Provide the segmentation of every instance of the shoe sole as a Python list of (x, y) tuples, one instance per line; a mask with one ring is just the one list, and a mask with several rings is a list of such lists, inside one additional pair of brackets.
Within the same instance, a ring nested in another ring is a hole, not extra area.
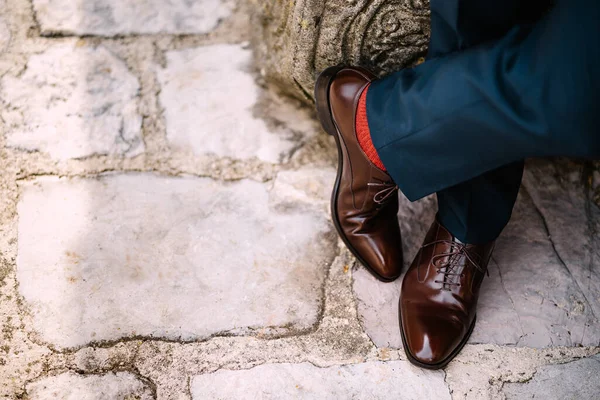
[(400, 311), (401, 307), (399, 307), (399, 317), (401, 337), (405, 353), (408, 359), (412, 364), (425, 369), (436, 370), (444, 368), (447, 364), (453, 360), (463, 348), (472, 334), (476, 321), (476, 315), (467, 333), (463, 339), (451, 354), (443, 360), (438, 363), (433, 364), (429, 364), (418, 361), (409, 351), (402, 324), (402, 319)]
[(345, 234), (340, 224), (336, 207), (343, 166), (342, 145), (343, 140), (339, 131), (333, 119), (330, 106), (329, 95), (329, 89), (333, 80), (337, 74), (345, 66), (335, 66), (328, 68), (321, 73), (316, 80), (314, 93), (318, 118), (325, 132), (334, 137), (335, 139), (338, 151), (338, 166), (336, 179), (331, 198), (331, 208), (333, 223), (339, 235), (348, 249), (365, 268), (377, 279), (384, 282), (391, 282), (397, 279), (401, 274), (391, 278), (383, 277), (372, 268), (359, 254), (350, 243)]

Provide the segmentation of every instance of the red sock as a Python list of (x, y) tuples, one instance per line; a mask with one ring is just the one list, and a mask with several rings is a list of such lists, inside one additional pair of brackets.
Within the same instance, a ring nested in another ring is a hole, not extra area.
[(386, 172), (386, 170), (382, 162), (377, 153), (372, 141), (368, 124), (366, 106), (366, 99), (369, 86), (367, 86), (362, 93), (360, 97), (356, 114), (356, 119), (355, 121), (357, 138), (360, 146), (370, 161), (379, 168)]

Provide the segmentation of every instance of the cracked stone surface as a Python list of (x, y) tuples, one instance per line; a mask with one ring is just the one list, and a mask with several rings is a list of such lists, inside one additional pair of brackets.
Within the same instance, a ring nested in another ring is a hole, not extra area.
[(199, 154), (212, 154), (238, 159), (254, 157), (267, 162), (277, 163), (288, 159), (297, 142), (292, 131), (268, 127), (264, 120), (254, 116), (253, 109), (258, 101), (259, 89), (250, 71), (251, 51), (240, 45), (214, 45), (212, 46), (167, 52), (167, 68), (158, 70), (158, 76), (161, 86), (160, 101), (165, 110), (167, 129), (167, 138), (172, 146)]
[(27, 391), (31, 400), (49, 400), (53, 399), (70, 400), (90, 400), (121, 399), (130, 399), (149, 400), (154, 398), (152, 391), (146, 384), (142, 382), (130, 373), (120, 372), (103, 375), (92, 375), (84, 376), (73, 373), (65, 373), (55, 376), (45, 378), (27, 385)]
[(579, 168), (572, 168), (560, 163), (553, 164), (541, 163), (531, 163), (524, 176), (524, 185), (542, 220), (557, 259), (574, 283), (579, 294), (571, 300), (579, 302), (571, 306), (571, 313), (583, 312), (595, 316), (596, 324), (600, 315), (600, 242), (600, 210), (593, 202), (590, 194), (581, 190), (582, 176), (591, 171)]
[[(478, 308), (477, 325), (470, 339), (470, 343), (488, 343), (534, 347), (592, 345), (600, 344), (600, 325), (597, 317), (600, 304), (600, 289), (599, 282), (600, 260), (598, 256), (597, 231), (600, 215), (599, 209), (588, 200), (582, 188), (580, 169), (546, 162), (530, 162), (526, 170), (523, 187), (513, 213), (513, 218), (499, 239), (489, 267), (490, 277), (484, 280)], [(398, 302), (401, 279), (391, 285), (378, 282), (360, 267), (355, 273), (354, 290), (357, 296), (359, 312), (367, 333), (378, 346), (398, 348), (402, 346), (398, 324)], [(413, 226), (412, 230), (403, 230), (404, 240), (411, 244), (413, 254), (407, 253), (409, 262), (425, 233), (424, 228), (433, 218), (431, 200), (425, 200), (412, 204), (402, 204), (399, 219)]]
[[(522, 383), (531, 380), (542, 367), (550, 365), (556, 366), (594, 355), (598, 351), (591, 353), (578, 353), (576, 348), (559, 347), (542, 349), (488, 345), (467, 345), (454, 363), (450, 363), (445, 369), (446, 375), (445, 379), (451, 390), (454, 399), (500, 399), (505, 400), (507, 395), (503, 393), (504, 386), (513, 383)], [(567, 386), (564, 391), (567, 395), (562, 399), (577, 399), (576, 388)], [(546, 399), (541, 393), (534, 398)], [(519, 399), (532, 398), (522, 395)], [(556, 357), (563, 358), (559, 362)]]
[[(322, 284), (327, 267), (333, 258), (335, 236), (324, 212), (289, 204), (279, 209), (270, 206), (268, 185), (246, 180), (225, 184), (206, 178), (173, 178), (142, 174), (103, 176), (97, 179), (39, 179), (25, 184), (19, 207), (19, 254), (17, 260), (17, 274), (22, 295), (32, 311), (35, 325), (43, 340), (60, 347), (75, 347), (94, 341), (116, 340), (123, 337), (147, 336), (183, 340), (199, 340), (219, 333), (240, 334), (258, 330), (263, 334), (291, 332), (309, 328), (316, 323), (322, 299)], [(280, 196), (285, 196), (287, 190), (278, 184)]]
[[(413, 62), (426, 50), (428, 2), (300, 1), (293, 3), (256, 1), (127, 1), (0, 0), (0, 211), (0, 397), (10, 399), (173, 399), (251, 397), (254, 391), (266, 398), (377, 398), (446, 398), (474, 400), (516, 398), (583, 398), (597, 389), (585, 371), (592, 371), (600, 353), (598, 335), (600, 162), (529, 161), (516, 213), (500, 244), (486, 281), (474, 338), (443, 371), (424, 371), (410, 366), (398, 340), (396, 305), (400, 281), (384, 285), (374, 282), (337, 238), (329, 218), (329, 199), (338, 155), (333, 138), (320, 131), (313, 109), (281, 93), (308, 98), (315, 69), (343, 59), (376, 63), (382, 73)], [(434, 196), (413, 204), (402, 197), (399, 215), (408, 265), (437, 209)], [(542, 384), (548, 377), (569, 383), (559, 388)], [(286, 45), (265, 53), (275, 43)]]
[(577, 399), (583, 400), (585, 399), (592, 400), (600, 397), (600, 379), (598, 379), (600, 372), (600, 356), (595, 356), (568, 363), (559, 365), (543, 366), (539, 368), (532, 379), (523, 383), (508, 383), (504, 385), (503, 392), (508, 400), (519, 399), (540, 398), (550, 400)]
[(385, 398), (418, 399), (450, 399), (450, 394), (444, 383), (443, 373), (414, 368), (406, 361), (395, 361), (391, 362), (369, 362), (360, 364), (321, 368), (308, 363), (296, 364), (275, 364), (265, 365), (242, 371), (233, 371), (221, 370), (214, 373), (194, 377), (191, 385), (192, 399), (218, 398), (223, 399), (253, 399), (257, 398), (274, 399), (287, 399), (291, 398), (306, 399), (381, 399)]
[(113, 55), (103, 45), (93, 48), (79, 45), (74, 40), (53, 46), (40, 54), (34, 54), (28, 60), (25, 71), (18, 77), (6, 76), (0, 80), (0, 97), (2, 104), (0, 115), (7, 126), (7, 145), (19, 149), (44, 152), (57, 159), (77, 158), (99, 154), (115, 154), (134, 156), (143, 151), (141, 136), (141, 117), (138, 111), (138, 100), (139, 82), (129, 71), (124, 62)]
[(216, 27), (220, 19), (227, 17), (230, 13), (230, 8), (226, 3), (219, 0), (208, 0), (192, 1), (178, 0), (166, 2), (158, 0), (101, 0), (92, 2), (84, 0), (34, 0), (33, 4), (43, 34), (68, 34), (109, 36), (135, 34), (154, 34), (159, 33), (182, 34), (200, 34), (209, 32)]

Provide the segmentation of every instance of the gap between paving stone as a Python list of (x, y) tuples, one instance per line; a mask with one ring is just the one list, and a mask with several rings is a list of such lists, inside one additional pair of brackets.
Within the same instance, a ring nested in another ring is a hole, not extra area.
[[(362, 360), (350, 363), (341, 361), (333, 362), (324, 359), (307, 361), (308, 354), (299, 343), (294, 343), (294, 339), (285, 339), (291, 342), (284, 346), (273, 345), (281, 340), (258, 341), (252, 338), (215, 338), (211, 342), (190, 344), (146, 343), (139, 348), (139, 354), (134, 362), (143, 375), (155, 382), (160, 398), (176, 398), (186, 386), (187, 379), (182, 379), (181, 373), (191, 376), (211, 374), (226, 370), (232, 373), (243, 372), (258, 365), (277, 369), (282, 365), (273, 363), (309, 363), (320, 369), (325, 368), (353, 368), (365, 363), (383, 361), (381, 353), (372, 353)], [(521, 382), (530, 379), (540, 366), (560, 364), (599, 353), (599, 348), (556, 348), (539, 351), (535, 349), (522, 348), (518, 349), (486, 345), (467, 345), (461, 354), (446, 369), (445, 380), (455, 398), (502, 398), (499, 394), (504, 382)], [(116, 349), (99, 349), (81, 359), (87, 369), (91, 371), (94, 364), (106, 365), (106, 355)], [(386, 355), (388, 362), (398, 360), (397, 355), (393, 352)], [(88, 352), (91, 349), (82, 349), (77, 353)], [(228, 360), (235, 360), (235, 363), (229, 365)], [(423, 370), (410, 366), (408, 367), (418, 371)], [(400, 358), (407, 365), (406, 359)], [(154, 350), (150, 351), (149, 344)]]

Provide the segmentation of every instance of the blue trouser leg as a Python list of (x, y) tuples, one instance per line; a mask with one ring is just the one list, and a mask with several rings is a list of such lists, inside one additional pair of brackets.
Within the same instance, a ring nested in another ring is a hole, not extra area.
[[(533, 24), (521, 24), (518, 3), (505, 2), (500, 6), (480, 5), (487, 2), (432, 0), (432, 59), (412, 69), (403, 70), (372, 84), (367, 95), (367, 110), (372, 138), (384, 165), (407, 197), (412, 201), (437, 191), (440, 202), (440, 220), (461, 240), (473, 243), (495, 239), (508, 221), (521, 179), (523, 158), (540, 156), (600, 157), (600, 137), (598, 133), (600, 81), (597, 74), (600, 68), (600, 2), (582, 0), (560, 1), (543, 17)], [(477, 7), (490, 15), (483, 25), (474, 18)], [(436, 44), (436, 32), (444, 37)]]
[[(495, 239), (508, 222), (520, 187), (524, 164), (522, 160), (493, 170), (474, 178), (437, 192), (438, 204), (438, 220), (462, 241), (473, 243), (483, 243)], [(487, 2), (479, 0), (431, 0), (431, 36), (428, 59), (439, 57), (502, 37), (512, 28), (518, 24), (527, 22), (532, 19), (538, 19), (551, 5), (545, 0), (537, 2), (526, 2), (527, 8), (523, 6), (523, 0), (512, 0)]]

